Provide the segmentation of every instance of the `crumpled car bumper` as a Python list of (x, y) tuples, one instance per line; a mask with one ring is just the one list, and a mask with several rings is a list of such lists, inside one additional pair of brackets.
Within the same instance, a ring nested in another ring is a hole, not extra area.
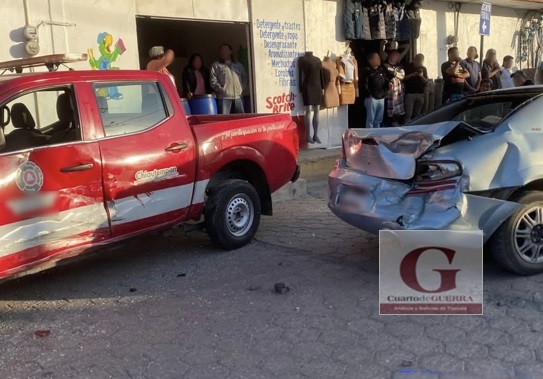
[(338, 165), (329, 176), (329, 186), (330, 192), (329, 207), (336, 216), (349, 224), (373, 234), (378, 234), (381, 229), (404, 230), (483, 230), (485, 242), (505, 220), (522, 206), (518, 203), (477, 196), (463, 193), (468, 187), (468, 178), (462, 177), (421, 186), (414, 188), (411, 184), (395, 180), (377, 178)]

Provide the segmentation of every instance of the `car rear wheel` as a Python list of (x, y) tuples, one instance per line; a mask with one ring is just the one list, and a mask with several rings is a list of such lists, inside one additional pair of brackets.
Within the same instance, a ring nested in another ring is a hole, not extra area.
[(212, 241), (221, 247), (227, 250), (237, 249), (249, 243), (253, 238), (258, 228), (260, 220), (261, 208), (260, 200), (257, 192), (251, 184), (242, 180), (226, 180), (219, 183), (209, 190), (208, 197), (205, 206), (205, 218), (206, 230)]
[(504, 268), (517, 274), (524, 275), (531, 275), (543, 272), (543, 193), (536, 191), (526, 191), (511, 199), (511, 200), (525, 205), (503, 223), (493, 236), (490, 242), (490, 246), (493, 258)]

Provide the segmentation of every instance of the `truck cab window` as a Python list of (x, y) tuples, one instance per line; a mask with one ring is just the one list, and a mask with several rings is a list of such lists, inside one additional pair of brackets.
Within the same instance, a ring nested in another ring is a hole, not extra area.
[(140, 132), (155, 126), (168, 118), (168, 114), (158, 85), (154, 82), (132, 83), (102, 83), (94, 85), (94, 91), (101, 117), (105, 135), (109, 137)]
[(6, 142), (5, 148), (0, 153), (4, 153), (76, 141), (80, 141), (81, 137), (71, 90), (66, 88), (57, 88), (53, 89), (44, 89), (28, 93), (13, 99), (2, 105), (6, 118), (3, 126)]

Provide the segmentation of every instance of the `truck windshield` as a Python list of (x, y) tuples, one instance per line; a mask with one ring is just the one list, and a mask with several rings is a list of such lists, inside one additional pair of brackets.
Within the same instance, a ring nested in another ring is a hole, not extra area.
[(409, 125), (417, 125), (430, 124), (449, 121), (456, 121), (463, 122), (476, 128), (490, 130), (497, 126), (505, 117), (528, 100), (538, 95), (540, 93), (518, 93), (512, 94), (506, 94), (470, 97), (444, 106), (428, 114), (422, 116), (409, 123)]

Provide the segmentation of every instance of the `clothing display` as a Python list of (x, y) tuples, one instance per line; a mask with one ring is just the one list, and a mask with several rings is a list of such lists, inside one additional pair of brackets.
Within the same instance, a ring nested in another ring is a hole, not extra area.
[(390, 40), (407, 41), (412, 38), (417, 39), (420, 34), (421, 19), (420, 12), (421, 0), (413, 0), (406, 6), (406, 0), (345, 0), (344, 17), (345, 39), (350, 40), (356, 39), (371, 40)]
[(356, 99), (356, 89), (354, 83), (342, 83), (341, 85), (340, 102), (341, 105), (351, 105), (355, 103)]
[(303, 102), (305, 106), (312, 105), (320, 105), (322, 102), (324, 86), (323, 68), (321, 60), (314, 56), (312, 52), (307, 52), (298, 59), (299, 81)]
[(421, 20), (420, 9), (422, 0), (412, 0), (406, 7), (406, 15), (409, 21), (410, 26), (411, 38), (418, 39), (420, 35), (421, 24)]
[[(321, 142), (318, 136), (319, 119), (320, 105), (308, 105), (306, 107), (305, 120), (305, 124), (307, 136), (307, 142), (310, 144), (316, 143), (320, 144)], [(313, 136), (311, 136), (311, 126), (313, 126)]]
[(348, 52), (337, 58), (337, 66), (339, 79), (341, 84), (340, 89), (340, 105), (347, 105), (354, 104), (357, 96), (358, 79), (358, 64), (355, 58)]
[(340, 103), (339, 95), (338, 82), (338, 71), (336, 63), (329, 57), (325, 57), (322, 63), (324, 80), (325, 85), (323, 103), (323, 108), (328, 108), (339, 107)]
[(345, 38), (348, 40), (359, 39), (363, 38), (364, 19), (363, 14), (362, 0), (345, 0), (344, 11)]

